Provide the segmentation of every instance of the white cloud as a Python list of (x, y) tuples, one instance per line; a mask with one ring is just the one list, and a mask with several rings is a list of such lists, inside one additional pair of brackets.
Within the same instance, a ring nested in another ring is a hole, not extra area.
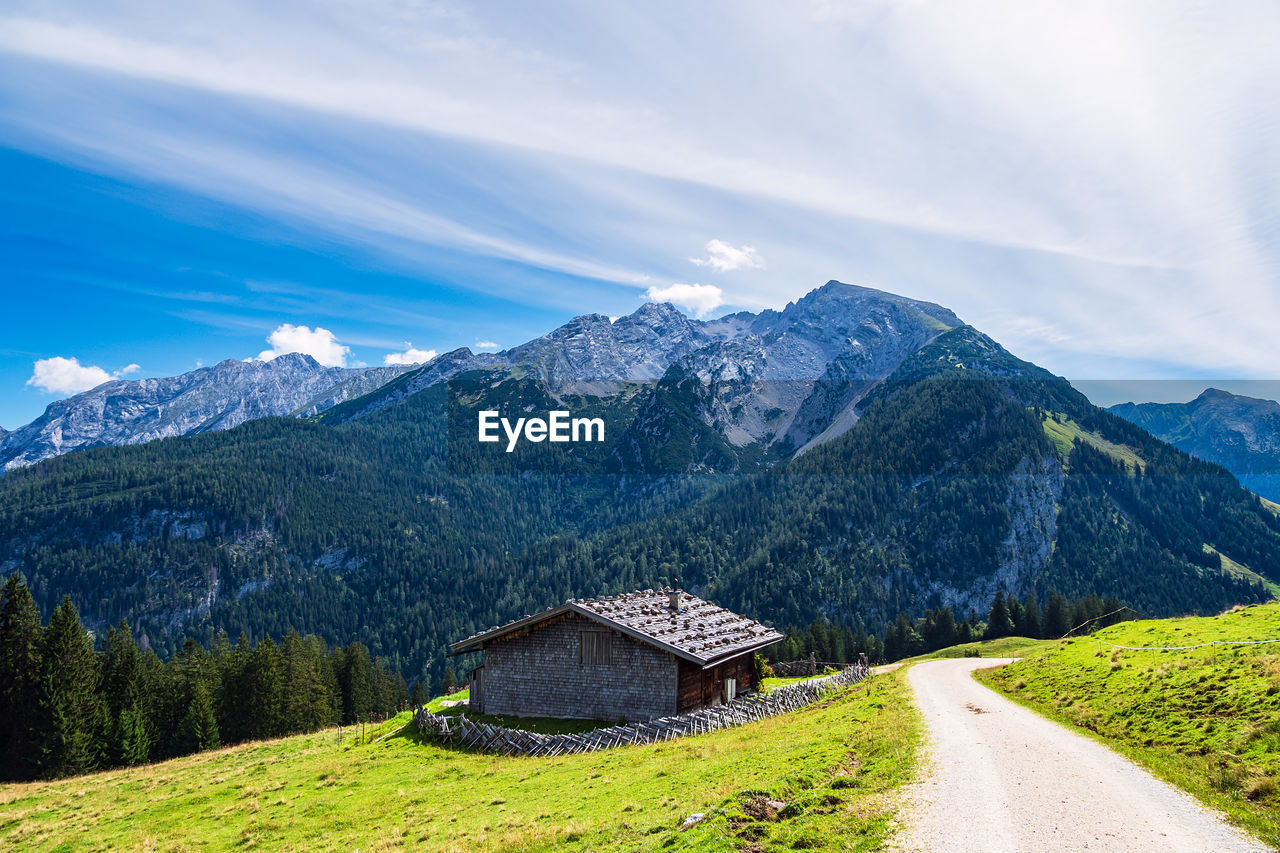
[(33, 375), (25, 383), (48, 393), (73, 394), (88, 390), (116, 378), (101, 367), (80, 364), (77, 358), (53, 357), (35, 361)]
[(125, 377), (140, 370), (142, 368), (136, 363), (131, 363), (115, 373), (115, 377)]
[(405, 342), (406, 351), (389, 353), (384, 356), (384, 365), (409, 365), (422, 364), (432, 360), (438, 355), (437, 351), (433, 349), (425, 350), (414, 348), (411, 342)]
[(651, 286), (645, 294), (648, 299), (658, 302), (669, 302), (692, 311), (699, 317), (724, 304), (723, 291), (719, 287), (712, 285), (674, 283), (667, 287)]
[(489, 351), (495, 351), (501, 348), (496, 342), (485, 340), (476, 342), (475, 347), (476, 350)]
[(309, 355), (321, 365), (342, 367), (346, 366), (350, 348), (339, 343), (332, 331), (319, 327), (313, 329), (304, 325), (297, 326), (287, 323), (282, 323), (268, 336), (267, 341), (272, 345), (272, 349), (263, 351), (256, 357), (260, 360), (269, 361), (286, 353), (301, 353)]
[(719, 272), (727, 272), (744, 269), (763, 269), (764, 261), (755, 248), (746, 245), (735, 247), (721, 240), (714, 239), (705, 244), (708, 256), (704, 258), (689, 258), (691, 262), (698, 266), (709, 266)]

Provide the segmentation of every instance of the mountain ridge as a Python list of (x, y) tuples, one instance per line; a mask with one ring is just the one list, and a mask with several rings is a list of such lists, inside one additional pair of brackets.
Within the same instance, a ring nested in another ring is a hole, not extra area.
[(1273, 501), (1280, 501), (1280, 401), (1249, 397), (1214, 388), (1208, 388), (1188, 403), (1122, 403), (1109, 407), (1109, 411), (1142, 427), (1163, 440), (1195, 456), (1221, 465), (1232, 472), (1247, 487)]
[(39, 418), (8, 433), (0, 432), (0, 464), (5, 470), (28, 465), (74, 450), (97, 446), (129, 444), (234, 427), (245, 421), (272, 415), (313, 415), (345, 400), (361, 396), (408, 369), (400, 366), (364, 368), (325, 367), (303, 353), (286, 353), (269, 361), (229, 359), (176, 376), (134, 380), (114, 379), (89, 390), (50, 404)]

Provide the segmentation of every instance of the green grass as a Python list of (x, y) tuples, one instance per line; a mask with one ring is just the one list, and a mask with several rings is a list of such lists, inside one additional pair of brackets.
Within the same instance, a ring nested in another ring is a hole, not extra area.
[(1070, 455), (1074, 441), (1078, 439), (1105, 453), (1126, 467), (1145, 471), (1145, 463), (1131, 448), (1111, 442), (1101, 436), (1086, 430), (1073, 420), (1054, 413), (1048, 413), (1043, 420), (1043, 429), (1064, 459)]
[(760, 686), (761, 692), (768, 692), (782, 687), (835, 673), (835, 669), (821, 670), (817, 675), (806, 675), (791, 677), (769, 677), (762, 679)]
[(1280, 639), (1280, 602), (1238, 609), (1216, 617), (1124, 622), (1087, 637), (1057, 642), (1016, 664), (976, 674), (978, 679), (1048, 717), (1083, 729), (1147, 767), (1150, 771), (1226, 813), (1231, 819), (1274, 846), (1280, 843), (1280, 645), (1218, 646), (1184, 651), (1120, 650), (1103, 643), (1133, 646), (1184, 646), (1216, 640)]
[[(901, 672), (876, 677), (795, 713), (728, 730), (663, 743), (553, 758), (508, 758), (471, 753), (420, 740), (413, 729), (368, 745), (339, 744), (336, 730), (223, 749), (147, 767), (113, 771), (54, 782), (0, 786), (0, 849), (45, 850), (546, 850), (740, 850), (869, 850), (880, 846), (891, 831), (895, 808), (892, 790), (913, 776), (920, 726)], [(683, 819), (699, 811), (708, 817), (687, 831), (679, 831)]]
[(1261, 583), (1271, 596), (1280, 598), (1280, 585), (1258, 574), (1244, 564), (1240, 563), (1208, 544), (1203, 544), (1202, 548), (1207, 553), (1212, 553), (1218, 556), (1223, 570), (1231, 575), (1244, 578), (1256, 583)]
[(469, 699), (469, 687), (450, 694), (440, 696), (433, 699), (427, 704), (428, 711), (432, 713), (439, 713), (445, 709), (444, 702), (458, 702), (464, 700)]
[(907, 659), (904, 663), (947, 658), (972, 657), (1001, 658), (1024, 657), (1052, 645), (1057, 641), (1033, 639), (1022, 637), (1005, 637), (1000, 639), (962, 644), (941, 649), (933, 652)]

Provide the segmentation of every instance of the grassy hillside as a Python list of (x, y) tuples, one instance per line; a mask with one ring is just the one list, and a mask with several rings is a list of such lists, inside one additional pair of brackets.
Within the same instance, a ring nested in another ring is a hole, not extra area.
[(1053, 644), (1015, 664), (978, 674), (979, 679), (1049, 717), (1089, 730), (1160, 776), (1222, 811), (1273, 845), (1280, 845), (1280, 664), (1280, 645), (1218, 645), (1182, 650), (1127, 650), (1115, 646), (1191, 646), (1214, 641), (1280, 639), (1280, 602), (1243, 608), (1215, 617), (1128, 622), (1107, 628), (1092, 636)]
[(1041, 649), (1055, 645), (1056, 641), (1013, 636), (991, 640), (986, 640), (949, 646), (911, 659), (906, 662), (966, 657), (1003, 658), (1025, 657)]
[[(0, 848), (42, 850), (346, 849), (377, 850), (736, 850), (753, 843), (760, 849), (872, 849), (889, 833), (894, 806), (886, 793), (912, 776), (920, 727), (900, 673), (874, 678), (804, 710), (743, 727), (665, 743), (559, 758), (503, 758), (464, 752), (417, 740), (408, 729), (364, 745), (337, 742), (337, 731), (241, 746), (151, 766), (53, 782), (0, 786)], [(701, 811), (709, 817), (686, 831), (678, 829), (687, 816)]]
[(1043, 428), (1046, 435), (1053, 443), (1063, 458), (1069, 457), (1076, 441), (1082, 441), (1107, 455), (1114, 461), (1128, 470), (1145, 470), (1145, 463), (1130, 447), (1112, 442), (1091, 431), (1086, 430), (1073, 420), (1065, 415), (1058, 413), (1045, 413), (1043, 420)]

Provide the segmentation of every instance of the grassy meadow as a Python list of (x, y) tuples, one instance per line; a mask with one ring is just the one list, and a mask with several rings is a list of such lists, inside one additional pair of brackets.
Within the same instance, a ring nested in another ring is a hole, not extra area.
[(1235, 646), (1219, 645), (1187, 650), (1124, 650), (1114, 646), (1189, 646), (1216, 640), (1280, 639), (1280, 602), (1232, 610), (1219, 616), (1125, 622), (1087, 637), (1052, 642), (1015, 664), (978, 673), (979, 680), (1046, 716), (1085, 730), (1143, 765), (1157, 775), (1219, 809), (1272, 845), (1280, 846), (1280, 644)]
[(972, 642), (948, 647), (908, 659), (903, 663), (911, 663), (919, 661), (966, 657), (1003, 658), (1025, 657), (1047, 647), (1054, 645), (1056, 641), (1013, 636), (996, 639)]
[[(405, 714), (379, 727), (377, 736), (360, 745), (331, 731), (231, 747), (154, 765), (49, 782), (0, 786), (0, 848), (49, 851), (344, 850), (476, 851), (481, 850), (866, 850), (878, 847), (893, 827), (895, 788), (913, 776), (921, 727), (901, 672), (874, 677), (800, 711), (738, 728), (663, 743), (553, 758), (506, 758), (465, 752), (419, 739)], [(707, 818), (684, 831), (680, 824), (694, 812)]]

